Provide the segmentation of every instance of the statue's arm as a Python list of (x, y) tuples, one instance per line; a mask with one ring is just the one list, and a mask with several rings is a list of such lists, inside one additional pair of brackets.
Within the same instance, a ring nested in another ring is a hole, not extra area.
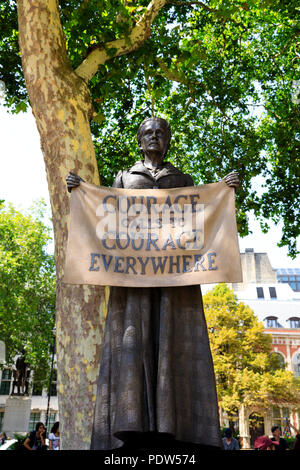
[(122, 176), (123, 172), (124, 171), (120, 170), (117, 175), (115, 179), (112, 187), (118, 188), (122, 188), (124, 187), (123, 184)]
[(235, 192), (238, 188), (240, 183), (239, 178), (239, 174), (236, 172), (231, 172), (222, 179), (223, 182), (224, 180), (229, 187), (233, 187), (235, 190)]
[(71, 192), (72, 190), (80, 185), (80, 182), (84, 182), (84, 180), (79, 176), (72, 172), (69, 172), (68, 176), (66, 178), (68, 192)]
[[(229, 187), (234, 187), (235, 191), (236, 191), (240, 183), (239, 178), (239, 174), (236, 172), (231, 172), (222, 179), (223, 182), (224, 180)], [(185, 186), (194, 186), (194, 183), (192, 178), (190, 175), (186, 174), (185, 176), (186, 178), (186, 182)]]
[(28, 436), (23, 444), (26, 449), (32, 451), (30, 450), (34, 450), (29, 446), (30, 440), (30, 439)]

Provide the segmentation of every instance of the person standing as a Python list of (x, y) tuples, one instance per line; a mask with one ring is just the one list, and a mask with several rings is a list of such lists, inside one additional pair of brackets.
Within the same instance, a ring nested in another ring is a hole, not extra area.
[(228, 427), (225, 431), (223, 440), (222, 438), (224, 449), (227, 450), (240, 450), (238, 440), (233, 437), (232, 436), (232, 430), (229, 428)]
[(60, 446), (60, 439), (59, 422), (55, 422), (53, 426), (49, 435), (49, 450), (59, 450)]
[(282, 451), (286, 450), (289, 450), (289, 447), (287, 442), (284, 438), (280, 437), (280, 430), (279, 426), (275, 425), (276, 426), (273, 426), (271, 430), (273, 435), (273, 438), (270, 439), (273, 441), (278, 442), (278, 444), (280, 445), (276, 446), (276, 450)]

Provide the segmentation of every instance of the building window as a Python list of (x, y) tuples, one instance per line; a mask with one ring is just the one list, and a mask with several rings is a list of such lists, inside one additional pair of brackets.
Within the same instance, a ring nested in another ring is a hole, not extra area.
[(300, 328), (300, 318), (296, 317), (293, 317), (289, 319), (290, 324), (290, 328), (295, 329), (296, 329)]
[(42, 395), (43, 389), (42, 383), (38, 381), (33, 383), (32, 394), (34, 396), (40, 396)]
[(282, 354), (281, 354), (277, 352), (272, 352), (270, 355), (270, 361), (274, 368), (279, 369), (277, 368), (282, 369), (284, 370), (286, 366), (285, 361), (285, 359)]
[(270, 317), (272, 316), (265, 318), (265, 326), (268, 328), (278, 328), (280, 326), (277, 320), (277, 317)]
[(272, 412), (272, 421), (274, 425), (279, 425), (277, 426), (281, 427), (281, 417), (280, 408), (278, 407), (273, 407)]
[(48, 423), (48, 427), (47, 427), (49, 430), (49, 434), (51, 431), (51, 429), (56, 421), (56, 414), (55, 412), (51, 412), (50, 414), (49, 412)]
[(289, 408), (282, 408), (282, 414), (284, 422), (286, 422), (286, 420), (290, 418), (290, 413), (291, 415)]
[(262, 287), (258, 287), (256, 288), (257, 292), (257, 297), (260, 298), (264, 298), (264, 292)]
[(6, 361), (6, 352), (5, 343), (2, 341), (0, 341), (0, 363), (4, 364)]
[(2, 376), (0, 390), (0, 395), (9, 395), (11, 386), (12, 371), (8, 369), (4, 369), (2, 373)]
[(36, 428), (36, 424), (41, 421), (40, 420), (41, 413), (39, 412), (32, 412), (31, 414), (30, 412), (29, 426), (28, 431), (30, 432), (35, 430)]
[(292, 269), (281, 269), (277, 270), (277, 276), (278, 282), (284, 283), (288, 283), (293, 290), (299, 293), (300, 289), (300, 269), (298, 268), (294, 268)]
[(57, 396), (57, 370), (55, 369), (53, 369), (52, 375), (52, 379), (50, 392), (51, 396)]
[(41, 380), (40, 376), (39, 375), (35, 373), (33, 377), (32, 394), (34, 396), (41, 396), (43, 391), (44, 384), (44, 380)]
[(294, 355), (293, 359), (293, 363), (294, 375), (296, 378), (299, 377), (300, 377), (300, 353), (298, 353)]
[(270, 298), (275, 299), (277, 298), (276, 289), (275, 287), (269, 287)]
[(281, 431), (281, 432), (285, 429), (287, 419), (290, 419), (290, 412), (289, 408), (273, 407), (272, 412), (272, 421), (273, 425), (278, 425)]

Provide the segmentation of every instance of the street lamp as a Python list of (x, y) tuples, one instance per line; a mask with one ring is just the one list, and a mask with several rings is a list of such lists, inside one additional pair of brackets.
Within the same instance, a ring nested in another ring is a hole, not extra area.
[(46, 431), (47, 431), (48, 422), (49, 412), (50, 401), (51, 393), (52, 380), (53, 372), (54, 358), (55, 354), (56, 334), (56, 328), (55, 326), (52, 330), (53, 336), (53, 343), (50, 347), (50, 352), (52, 352), (51, 366), (49, 383), (48, 396), (47, 410), (46, 417), (46, 425), (45, 423)]

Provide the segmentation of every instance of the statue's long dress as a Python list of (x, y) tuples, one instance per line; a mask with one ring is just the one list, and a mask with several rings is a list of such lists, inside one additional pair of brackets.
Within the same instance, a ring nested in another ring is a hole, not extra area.
[[(184, 286), (182, 287), (143, 288), (111, 287), (98, 383), (91, 449), (107, 450), (120, 447), (131, 438), (135, 439), (140, 436), (158, 435), (190, 443), (221, 447), (219, 420), (214, 372), (203, 308), (200, 286)], [(114, 186), (129, 188), (164, 188), (189, 186), (193, 184), (192, 179), (175, 168), (169, 163), (165, 163), (154, 176), (141, 161), (129, 170), (118, 174)]]

